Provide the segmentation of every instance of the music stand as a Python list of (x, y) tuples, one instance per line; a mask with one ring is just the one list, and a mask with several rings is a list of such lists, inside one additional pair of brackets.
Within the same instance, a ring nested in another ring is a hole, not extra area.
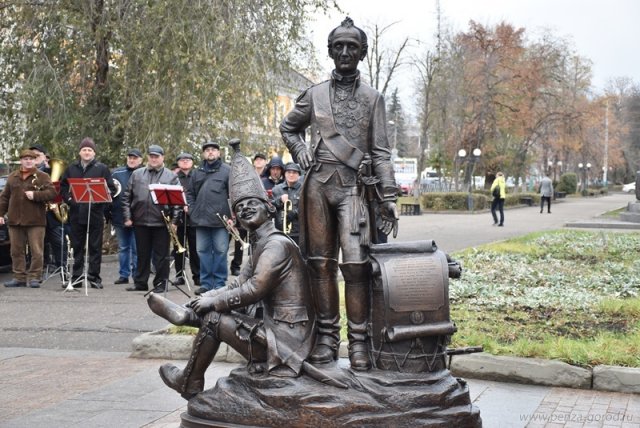
[(83, 271), (82, 275), (72, 282), (72, 276), (70, 276), (69, 282), (64, 291), (76, 291), (73, 285), (83, 283), (85, 290), (85, 295), (88, 295), (88, 287), (89, 283), (88, 278), (89, 238), (90, 221), (92, 204), (97, 203), (109, 203), (112, 201), (110, 192), (107, 186), (105, 178), (69, 178), (68, 182), (70, 186), (73, 200), (77, 203), (88, 204), (88, 213), (86, 234), (85, 241), (85, 252), (83, 264)]
[[(170, 207), (179, 206), (183, 207), (187, 205), (186, 196), (185, 196), (183, 187), (180, 185), (154, 184), (150, 184), (149, 188), (152, 198), (152, 200), (155, 205), (162, 205)], [(165, 296), (168, 291), (168, 284), (170, 284), (191, 299), (191, 296), (176, 284), (167, 278), (164, 282), (164, 290)], [(184, 265), (183, 263), (183, 272), (182, 276), (187, 286), (189, 291), (191, 291), (190, 283), (184, 271), (186, 260)], [(167, 222), (167, 228), (172, 228), (171, 224)], [(170, 237), (170, 242), (172, 241), (171, 236), (172, 232), (168, 230)], [(177, 239), (177, 235), (175, 235), (176, 241)]]
[[(61, 282), (64, 284), (66, 281), (66, 275), (68, 274), (65, 270), (68, 266), (64, 263), (65, 235), (64, 223), (60, 220), (60, 266), (57, 266), (53, 271), (49, 272), (48, 268), (50, 264), (47, 264), (47, 268), (45, 272), (46, 277), (43, 281), (43, 284), (47, 282), (50, 278), (60, 272)], [(56, 191), (56, 197), (49, 203), (60, 206), (62, 202), (62, 197), (60, 193), (60, 181), (56, 181), (52, 183)]]

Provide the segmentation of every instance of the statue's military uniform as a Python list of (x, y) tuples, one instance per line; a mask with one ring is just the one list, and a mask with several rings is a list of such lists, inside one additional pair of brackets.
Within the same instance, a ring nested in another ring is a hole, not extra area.
[[(339, 298), (337, 284), (338, 250), (342, 248), (342, 263), (340, 267), (344, 278), (350, 343), (366, 339), (367, 306), (370, 269), (366, 250), (370, 242), (370, 208), (365, 197), (360, 171), (364, 160), (371, 160), (369, 180), (377, 181), (378, 202), (396, 201), (396, 189), (390, 150), (385, 128), (385, 104), (381, 93), (361, 82), (358, 75), (347, 79), (334, 71), (331, 79), (310, 88), (299, 97), (294, 108), (284, 119), (280, 128), (285, 143), (296, 160), (305, 149), (312, 153), (313, 162), (305, 180), (300, 204), (301, 224), (300, 246), (307, 260), (318, 315), (319, 343), (329, 346), (336, 352), (339, 339)], [(306, 128), (310, 129), (310, 148), (301, 138)]]
[[(240, 276), (228, 287), (207, 292), (203, 296), (215, 296), (217, 301), (214, 305), (217, 312), (225, 313), (259, 303), (263, 312), (262, 320), (241, 314), (231, 312), (231, 316), (243, 321), (238, 323), (238, 335), (242, 337), (261, 323), (264, 329), (259, 338), (249, 335), (245, 338), (249, 342), (266, 338), (266, 359), (268, 372), (285, 366), (298, 376), (301, 366), (313, 347), (315, 331), (314, 329), (315, 315), (304, 262), (294, 242), (275, 228), (273, 222), (268, 221), (255, 231), (256, 242), (250, 260), (244, 265)], [(219, 317), (219, 314), (208, 313), (205, 317), (209, 321)], [(249, 355), (250, 360), (261, 360), (260, 356)], [(217, 325), (213, 323), (209, 325), (215, 329)]]
[(230, 197), (231, 205), (241, 225), (251, 232), (253, 250), (238, 277), (228, 286), (206, 292), (183, 308), (156, 294), (149, 295), (148, 304), (155, 313), (177, 325), (191, 325), (200, 327), (187, 365), (182, 371), (169, 363), (161, 367), (160, 374), (164, 382), (188, 399), (204, 389), (204, 373), (218, 351), (221, 342), (225, 342), (248, 360), (253, 370), (279, 376), (294, 377), (301, 374), (303, 366), (315, 343), (315, 313), (305, 263), (296, 243), (276, 229), (269, 216), (276, 210), (268, 202), (266, 193), (253, 167), (240, 152), (239, 141), (235, 145), (230, 178)]

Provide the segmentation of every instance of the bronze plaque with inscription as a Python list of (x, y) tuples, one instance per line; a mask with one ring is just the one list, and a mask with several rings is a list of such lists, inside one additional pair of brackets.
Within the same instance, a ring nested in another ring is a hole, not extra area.
[(444, 281), (442, 263), (440, 253), (432, 253), (393, 258), (385, 261), (383, 271), (386, 276), (388, 287), (388, 300), (390, 308), (397, 312), (420, 311), (434, 311), (440, 309), (444, 304), (445, 297), (444, 292)]

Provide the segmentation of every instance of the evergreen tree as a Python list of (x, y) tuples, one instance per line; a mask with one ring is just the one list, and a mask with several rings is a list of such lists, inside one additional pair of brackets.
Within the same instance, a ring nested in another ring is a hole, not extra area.
[(387, 133), (390, 141), (390, 145), (397, 150), (397, 157), (407, 157), (409, 152), (409, 146), (406, 134), (406, 121), (400, 100), (398, 94), (398, 88), (394, 88), (390, 99), (387, 103), (387, 118), (388, 124)]

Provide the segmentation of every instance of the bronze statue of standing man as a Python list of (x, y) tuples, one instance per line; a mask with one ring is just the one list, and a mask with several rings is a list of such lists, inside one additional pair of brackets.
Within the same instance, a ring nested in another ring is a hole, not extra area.
[[(327, 363), (337, 358), (340, 334), (339, 296), (337, 278), (337, 270), (339, 266), (345, 281), (345, 297), (348, 322), (349, 354), (351, 367), (356, 370), (367, 370), (372, 366), (367, 345), (367, 326), (369, 321), (370, 265), (368, 254), (369, 244), (376, 239), (374, 205), (379, 203), (384, 233), (397, 232), (396, 186), (386, 130), (385, 103), (381, 94), (361, 81), (358, 63), (367, 55), (367, 35), (348, 17), (328, 36), (328, 52), (335, 64), (331, 79), (308, 89), (299, 96), (295, 106), (282, 122), (280, 128), (285, 144), (301, 167), (307, 171), (300, 204), (301, 222), (301, 248), (307, 261), (317, 311), (319, 332), (315, 347), (309, 359), (313, 363)], [(304, 141), (303, 135), (309, 127), (310, 145)], [(338, 252), (342, 249), (342, 260), (338, 265)]]

